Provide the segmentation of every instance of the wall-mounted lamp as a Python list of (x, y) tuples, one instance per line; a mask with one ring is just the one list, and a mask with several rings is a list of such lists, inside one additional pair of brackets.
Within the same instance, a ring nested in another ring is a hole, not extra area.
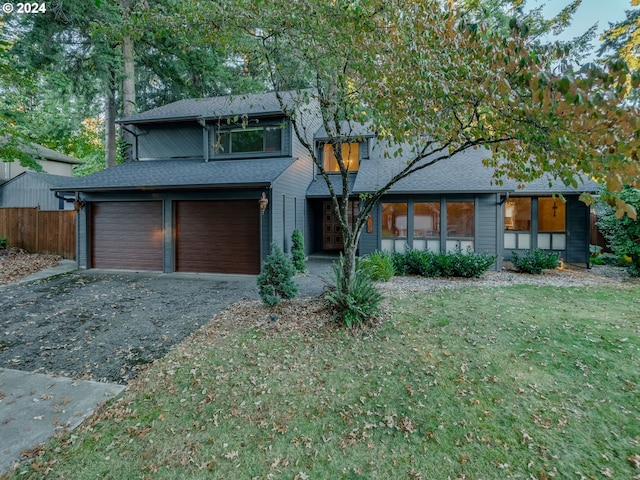
[(266, 192), (262, 192), (261, 197), (258, 202), (261, 213), (262, 214), (264, 214), (267, 208), (269, 201), (266, 195)]
[(77, 212), (81, 210), (85, 205), (85, 203), (84, 201), (79, 199), (80, 198), (76, 198), (73, 203), (74, 206), (74, 210)]

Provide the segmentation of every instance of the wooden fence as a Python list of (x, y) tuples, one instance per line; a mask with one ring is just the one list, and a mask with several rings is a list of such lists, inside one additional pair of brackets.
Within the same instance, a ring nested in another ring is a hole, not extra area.
[(42, 211), (37, 208), (0, 208), (0, 236), (8, 238), (10, 246), (21, 248), (32, 253), (54, 254), (69, 259), (75, 259), (76, 219), (76, 212), (72, 210)]

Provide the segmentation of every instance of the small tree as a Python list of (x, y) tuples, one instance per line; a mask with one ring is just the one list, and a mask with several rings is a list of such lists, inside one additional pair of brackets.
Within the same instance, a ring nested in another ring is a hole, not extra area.
[(292, 236), (292, 258), (293, 264), (295, 268), (298, 273), (302, 273), (306, 272), (305, 254), (304, 247), (304, 241), (302, 233), (299, 229), (294, 229)]
[(598, 227), (607, 241), (609, 246), (614, 253), (621, 256), (626, 255), (631, 258), (632, 265), (628, 271), (634, 276), (640, 276), (640, 219), (634, 218), (627, 213), (620, 215), (617, 203), (623, 201), (634, 208), (636, 212), (640, 210), (640, 190), (626, 185), (619, 195), (619, 199), (612, 199), (608, 192), (604, 191), (601, 195), (601, 200), (598, 205), (601, 210), (597, 223)]
[(279, 246), (274, 242), (271, 246), (271, 253), (262, 265), (262, 273), (258, 276), (257, 281), (260, 297), (264, 304), (268, 306), (274, 306), (279, 304), (282, 299), (290, 299), (295, 297), (298, 292), (298, 286), (292, 279), (296, 272), (295, 268), (292, 262)]

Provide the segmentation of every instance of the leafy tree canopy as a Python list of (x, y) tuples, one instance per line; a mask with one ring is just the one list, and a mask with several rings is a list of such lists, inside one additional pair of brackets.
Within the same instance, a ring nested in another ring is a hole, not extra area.
[[(609, 61), (623, 60), (632, 72), (638, 72), (640, 69), (640, 9), (631, 9), (626, 11), (626, 18), (620, 22), (614, 24), (610, 24), (610, 28), (605, 32), (602, 38), (603, 42), (600, 51), (601, 57)], [(640, 93), (630, 80), (627, 82), (628, 92), (628, 100), (632, 101), (637, 104), (640, 97)], [(631, 5), (636, 7), (640, 6), (640, 0), (631, 0)]]
[[(486, 164), (495, 169), (497, 183), (508, 177), (524, 183), (547, 175), (574, 187), (586, 176), (606, 184), (610, 191), (619, 191), (625, 183), (640, 184), (638, 115), (635, 108), (624, 103), (625, 82), (637, 83), (624, 62), (614, 61), (601, 68), (592, 65), (576, 73), (567, 61), (561, 74), (557, 68), (571, 54), (569, 46), (542, 44), (532, 28), (515, 17), (510, 18), (506, 28), (498, 28), (478, 15), (471, 15), (454, 1), (420, 0), (414, 2), (367, 0), (300, 0), (293, 9), (288, 1), (255, 2), (246, 0), (224, 0), (217, 4), (227, 32), (247, 31), (257, 39), (251, 54), (265, 58), (274, 90), (283, 91), (297, 81), (311, 81), (329, 143), (333, 144), (342, 177), (341, 190), (335, 191), (312, 144), (306, 144), (327, 184), (342, 226), (345, 245), (345, 289), (355, 269), (355, 252), (361, 230), (372, 207), (393, 184), (415, 172), (469, 149), (483, 148), (491, 152)], [(401, 156), (407, 163), (376, 191), (361, 199), (360, 211), (353, 227), (348, 223), (349, 172), (340, 146), (349, 139), (354, 122), (367, 124), (389, 146), (390, 156)], [(291, 71), (292, 58), (300, 68)]]

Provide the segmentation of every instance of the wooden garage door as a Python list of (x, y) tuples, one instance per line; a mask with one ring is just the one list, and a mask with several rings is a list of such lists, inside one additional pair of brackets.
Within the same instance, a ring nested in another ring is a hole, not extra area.
[(175, 253), (176, 271), (187, 272), (258, 274), (260, 269), (259, 228), (259, 209), (256, 201), (248, 200), (230, 200), (228, 201), (176, 201), (175, 206), (176, 248)]
[(162, 271), (163, 267), (162, 244), (163, 240), (162, 217), (162, 201), (142, 201), (138, 202), (96, 202), (91, 204), (91, 268)]

